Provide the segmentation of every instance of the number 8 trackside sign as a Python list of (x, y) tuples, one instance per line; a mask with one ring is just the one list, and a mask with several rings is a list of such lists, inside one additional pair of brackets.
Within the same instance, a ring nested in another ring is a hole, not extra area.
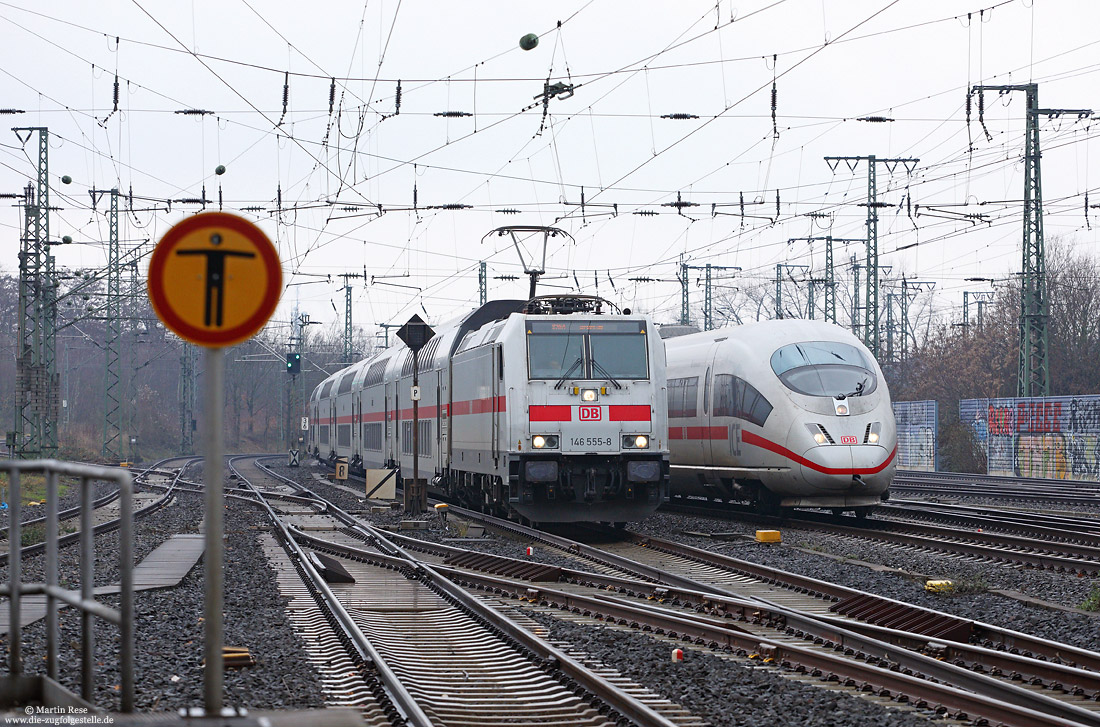
[(168, 328), (185, 340), (211, 349), (230, 346), (250, 338), (264, 326), (277, 306), (282, 288), (282, 274), (277, 251), (261, 229), (241, 217), (219, 212), (208, 212), (189, 217), (173, 226), (158, 243), (152, 255), (148, 276), (148, 294), (155, 313)]

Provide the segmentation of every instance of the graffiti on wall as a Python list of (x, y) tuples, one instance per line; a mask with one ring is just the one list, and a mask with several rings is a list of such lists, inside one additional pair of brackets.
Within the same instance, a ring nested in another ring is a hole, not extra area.
[(893, 402), (893, 406), (897, 428), (898, 447), (897, 458), (897, 466), (901, 469), (928, 471), (936, 471), (937, 418), (938, 410), (936, 401), (913, 401), (911, 402)]
[(1100, 395), (1071, 397), (977, 399), (960, 401), (960, 419), (971, 426), (987, 454), (988, 474), (1073, 480), (1100, 481)]

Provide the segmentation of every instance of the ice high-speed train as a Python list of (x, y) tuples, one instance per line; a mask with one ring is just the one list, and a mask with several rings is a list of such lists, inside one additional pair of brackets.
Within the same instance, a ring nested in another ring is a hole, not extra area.
[[(526, 301), (494, 300), (451, 324), (444, 325), (419, 353), (419, 471), (433, 492), (500, 515), (514, 513), (533, 522), (591, 521), (624, 522), (643, 519), (666, 500), (669, 474), (665, 388), (665, 346), (647, 316), (612, 313), (606, 300), (584, 296), (547, 296)], [(398, 344), (330, 376), (315, 389), (309, 401), (310, 449), (314, 455), (329, 460), (345, 455), (352, 470), (400, 467), (403, 477), (411, 477), (413, 456), (412, 357), (408, 347)]]
[(849, 331), (830, 323), (800, 320), (776, 320), (666, 338), (672, 495), (748, 501), (767, 511), (799, 506), (817, 506), (864, 516), (886, 497), (894, 475), (897, 440), (891, 401), (881, 370), (869, 351)]

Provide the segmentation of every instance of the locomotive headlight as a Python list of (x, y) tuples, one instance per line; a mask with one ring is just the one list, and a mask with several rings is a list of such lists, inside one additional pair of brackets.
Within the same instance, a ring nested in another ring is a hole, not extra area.
[(825, 443), (826, 439), (823, 433), (818, 432), (813, 435), (815, 441), (819, 446)]
[(634, 441), (636, 448), (640, 449), (644, 449), (648, 447), (648, 438), (644, 435), (638, 435)]
[(548, 435), (534, 435), (531, 440), (532, 448), (537, 449), (554, 449), (558, 447), (559, 439), (558, 435), (546, 434)]
[(849, 412), (848, 406), (844, 403), (840, 402), (835, 402), (835, 411), (836, 415), (841, 416), (847, 416)]
[(584, 389), (581, 394), (582, 400), (586, 402), (593, 402), (598, 400), (598, 391), (595, 389)]
[(872, 431), (868, 436), (868, 442), (873, 444), (878, 443), (879, 439), (879, 433)]
[(647, 435), (642, 435), (624, 434), (622, 437), (622, 448), (627, 449), (644, 449), (648, 448), (649, 440)]

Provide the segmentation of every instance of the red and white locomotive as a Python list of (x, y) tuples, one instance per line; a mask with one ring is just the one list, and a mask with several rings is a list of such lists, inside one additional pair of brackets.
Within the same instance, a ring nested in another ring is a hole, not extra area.
[[(638, 315), (611, 315), (606, 300), (584, 296), (544, 296), (527, 301), (501, 300), (489, 302), (454, 323), (443, 325), (419, 353), (419, 470), (429, 481), (429, 490), (496, 514), (514, 513), (531, 522), (605, 521), (622, 522), (644, 519), (667, 498), (669, 473), (665, 389), (665, 349), (649, 318)], [(314, 390), (309, 402), (311, 452), (328, 459), (344, 456), (352, 469), (398, 467), (409, 477), (413, 464), (412, 354), (400, 343), (330, 376)]]
[(869, 351), (849, 331), (828, 322), (778, 319), (667, 338), (672, 495), (688, 495), (729, 500), (749, 500), (765, 511), (801, 505), (853, 511), (863, 517), (886, 496), (894, 475), (897, 438), (890, 397), (883, 374)]

